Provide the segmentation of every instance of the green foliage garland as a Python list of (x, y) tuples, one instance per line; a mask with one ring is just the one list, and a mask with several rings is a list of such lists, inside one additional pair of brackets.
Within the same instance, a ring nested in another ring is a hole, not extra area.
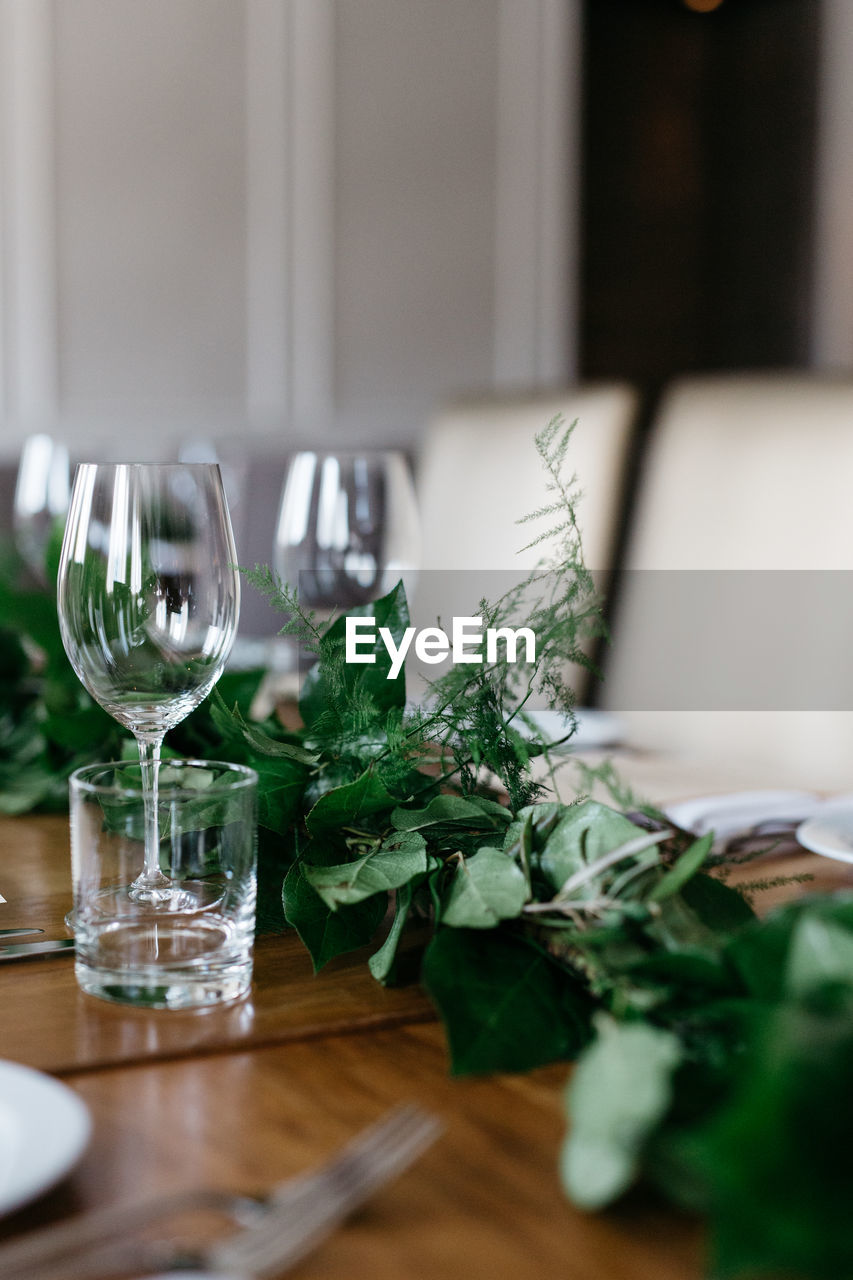
[[(567, 1092), (571, 1124), (561, 1163), (564, 1186), (577, 1205), (602, 1209), (644, 1178), (679, 1205), (708, 1214), (712, 1276), (840, 1280), (853, 1275), (853, 1233), (847, 1224), (852, 1192), (853, 1111), (847, 1100), (853, 1069), (853, 896), (809, 897), (760, 921), (715, 864), (709, 837), (697, 841), (613, 785), (614, 807), (579, 797), (569, 806), (543, 798), (531, 762), (553, 755), (525, 715), (534, 692), (572, 718), (572, 694), (562, 673), (569, 663), (588, 665), (582, 643), (602, 625), (575, 518), (577, 486), (563, 477), (572, 428), (555, 419), (537, 439), (552, 500), (532, 517), (549, 522), (541, 538), (561, 537), (560, 562), (495, 603), (480, 602), (485, 626), (531, 625), (539, 640), (536, 664), (459, 665), (435, 682), (424, 706), (407, 708), (404, 674), (390, 681), (388, 653), (377, 644), (375, 664), (355, 667), (344, 661), (344, 618), (324, 628), (267, 569), (247, 576), (287, 614), (284, 630), (317, 659), (301, 690), (299, 731), (248, 717), (261, 673), (225, 676), (213, 696), (169, 736), (172, 752), (249, 763), (260, 776), (260, 929), (296, 928), (317, 970), (340, 953), (370, 946), (369, 970), (383, 984), (420, 975), (444, 1022), (454, 1073), (525, 1070), (553, 1060), (579, 1058)], [(82, 690), (63, 655), (52, 598), (12, 587), (9, 565), (0, 583), (0, 813), (63, 807), (69, 771), (88, 760), (132, 753), (135, 745)], [(368, 609), (399, 643), (409, 617), (400, 585)]]

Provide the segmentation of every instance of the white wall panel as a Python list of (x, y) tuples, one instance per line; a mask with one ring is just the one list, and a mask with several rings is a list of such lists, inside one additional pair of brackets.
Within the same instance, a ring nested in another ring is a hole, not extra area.
[(59, 280), (60, 384), (63, 411), (74, 419), (122, 411), (167, 418), (212, 415), (222, 423), (245, 406), (245, 245), (246, 239), (244, 6), (226, 0), (56, 0), (56, 171)]
[(571, 283), (576, 64), (579, 0), (158, 0), (0, 0), (0, 362), (1, 450), (11, 456), (26, 431), (47, 426), (88, 451), (166, 455), (179, 439), (204, 434), (263, 448), (316, 438), (414, 441), (436, 402), (460, 390), (558, 381), (572, 370)]
[(491, 0), (448, 4), (443, 0), (361, 0), (336, 6), (337, 109), (336, 294), (336, 386), (339, 408), (365, 431), (413, 433), (437, 391), (490, 383), (492, 359), (497, 5)]

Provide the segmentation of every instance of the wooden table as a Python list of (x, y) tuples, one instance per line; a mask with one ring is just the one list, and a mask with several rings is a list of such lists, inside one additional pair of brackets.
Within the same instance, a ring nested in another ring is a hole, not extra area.
[[(562, 1093), (569, 1069), (560, 1064), (522, 1075), (456, 1080), (449, 1076), (443, 1035), (424, 996), (417, 989), (385, 990), (371, 979), (361, 956), (343, 958), (315, 977), (298, 940), (288, 936), (260, 940), (252, 996), (230, 1007), (186, 1014), (125, 1008), (82, 995), (76, 988), (71, 960), (61, 957), (0, 966), (0, 1055), (59, 1075), (89, 1105), (94, 1121), (93, 1143), (72, 1176), (39, 1202), (0, 1223), (0, 1241), (76, 1211), (203, 1183), (243, 1190), (264, 1187), (317, 1162), (397, 1101), (414, 1100), (438, 1112), (446, 1126), (443, 1137), (418, 1163), (293, 1274), (352, 1279), (566, 1277), (572, 1280), (699, 1280), (702, 1274), (701, 1226), (638, 1196), (608, 1215), (587, 1216), (571, 1207), (560, 1192), (556, 1170), (564, 1126)], [(70, 902), (67, 825), (63, 818), (0, 819), (0, 926), (34, 925), (62, 937), (62, 917)], [(848, 869), (808, 857), (796, 863), (818, 869), (823, 887), (849, 882)]]

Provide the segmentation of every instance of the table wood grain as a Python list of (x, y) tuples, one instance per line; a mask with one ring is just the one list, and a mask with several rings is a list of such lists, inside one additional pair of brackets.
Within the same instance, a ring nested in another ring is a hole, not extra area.
[[(294, 1274), (353, 1280), (530, 1279), (557, 1276), (575, 1280), (701, 1280), (704, 1271), (702, 1227), (652, 1200), (635, 1194), (607, 1215), (584, 1215), (569, 1205), (558, 1186), (557, 1159), (565, 1128), (562, 1095), (571, 1068), (560, 1064), (522, 1075), (459, 1080), (450, 1078), (443, 1035), (425, 998), (415, 987), (386, 991), (371, 979), (361, 954), (341, 958), (316, 977), (301, 943), (291, 934), (259, 941), (252, 998), (229, 1007), (191, 1013), (143, 1010), (108, 1004), (78, 992), (68, 957), (0, 966), (0, 1055), (59, 1074), (89, 1106), (95, 1123), (92, 1145), (71, 1177), (39, 1202), (0, 1223), (0, 1241), (81, 1210), (205, 1184), (248, 1190), (263, 1188), (316, 1163), (399, 1100), (414, 1100), (435, 1110), (445, 1122), (445, 1135), (423, 1159), (330, 1240)], [(70, 898), (67, 819), (30, 817), (0, 821), (0, 927), (35, 926), (60, 937)], [(812, 874), (811, 889), (850, 888), (853, 868), (814, 857), (790, 845), (740, 874), (748, 878)], [(647, 795), (662, 803), (692, 794), (725, 790), (731, 783), (707, 773), (686, 785), (685, 774), (643, 758), (632, 768)], [(758, 898), (761, 911), (804, 890), (792, 882)]]
[(441, 1029), (431, 1026), (412, 1026), (167, 1063), (73, 1074), (66, 1078), (94, 1114), (94, 1138), (87, 1155), (61, 1189), (0, 1225), (0, 1240), (76, 1211), (203, 1184), (247, 1191), (267, 1186), (317, 1163), (398, 1101), (413, 1100), (440, 1115), (446, 1130), (436, 1145), (293, 1274), (331, 1280), (433, 1280), (478, 1277), (500, 1280), (557, 1277), (583, 1280), (700, 1280), (703, 1235), (698, 1224), (646, 1199), (635, 1199), (609, 1215), (585, 1215), (570, 1206), (560, 1190), (556, 1165), (565, 1127), (561, 1095), (569, 1070), (560, 1064), (519, 1076), (451, 1079)]
[[(196, 1012), (154, 1011), (113, 1004), (82, 993), (75, 982), (73, 957), (70, 953), (0, 965), (0, 1056), (55, 1073), (220, 1051), (225, 1048), (282, 1043), (346, 1030), (361, 1031), (435, 1018), (432, 1006), (417, 985), (385, 989), (372, 978), (366, 966), (367, 951), (337, 958), (315, 976), (306, 950), (294, 931), (258, 939), (253, 987), (249, 999)], [(48, 937), (68, 937), (63, 918), (71, 903), (67, 819), (55, 817), (0, 819), (0, 891), (8, 901), (0, 906), (0, 927), (43, 927)]]

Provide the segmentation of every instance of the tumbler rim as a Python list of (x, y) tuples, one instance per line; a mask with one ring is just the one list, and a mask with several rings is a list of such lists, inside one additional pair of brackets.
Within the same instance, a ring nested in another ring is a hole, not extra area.
[[(249, 766), (228, 761), (178, 757), (160, 760), (161, 768), (176, 767), (183, 769), (221, 769), (226, 776), (217, 779), (197, 794), (211, 797), (255, 787), (258, 781), (258, 773)], [(140, 786), (123, 786), (116, 780), (109, 783), (93, 781), (89, 776), (95, 771), (112, 770), (120, 773), (130, 769), (140, 769), (140, 762), (136, 760), (94, 762), (80, 767), (69, 776), (69, 790), (95, 795), (107, 794), (130, 798), (139, 798), (141, 794)], [(188, 793), (173, 784), (161, 782), (157, 788), (161, 799), (180, 794), (185, 799)]]

